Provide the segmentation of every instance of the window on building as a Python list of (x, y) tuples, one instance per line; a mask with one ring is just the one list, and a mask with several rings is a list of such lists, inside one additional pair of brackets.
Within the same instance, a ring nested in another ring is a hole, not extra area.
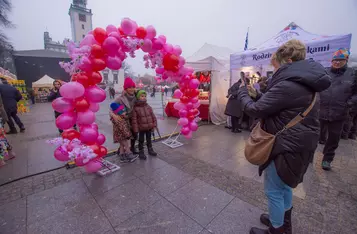
[(108, 73), (107, 72), (103, 72), (104, 83), (107, 84), (108, 84)]
[(82, 29), (85, 29), (85, 27), (83, 23), (82, 25)]
[(82, 14), (79, 14), (79, 21), (86, 22), (86, 15)]
[(114, 84), (118, 84), (118, 73), (113, 73), (113, 82)]

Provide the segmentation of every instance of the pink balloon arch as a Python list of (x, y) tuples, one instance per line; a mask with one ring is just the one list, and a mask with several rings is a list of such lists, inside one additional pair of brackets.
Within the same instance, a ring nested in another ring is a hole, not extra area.
[[(107, 68), (114, 70), (120, 69), (124, 60), (129, 56), (134, 58), (136, 50), (141, 50), (146, 53), (143, 58), (146, 68), (154, 68), (157, 74), (155, 78), (158, 83), (168, 79), (179, 83), (180, 89), (175, 91), (174, 97), (181, 100), (174, 105), (181, 115), (178, 124), (182, 127), (180, 133), (189, 139), (198, 128), (197, 121), (199, 102), (198, 97), (199, 93), (198, 88), (199, 82), (193, 74), (193, 69), (185, 66), (185, 59), (181, 56), (182, 50), (180, 46), (167, 43), (166, 37), (162, 35), (157, 36), (157, 32), (153, 26), (138, 26), (136, 22), (128, 18), (124, 18), (121, 22), (120, 28), (110, 24), (106, 29), (96, 28), (85, 36), (78, 46), (71, 41), (67, 45), (72, 62), (66, 63), (61, 62), (60, 66), (72, 76), (71, 81), (63, 85), (60, 89), (61, 98), (56, 99), (52, 105), (54, 110), (62, 113), (56, 120), (56, 127), (65, 131), (60, 138), (53, 139), (50, 143), (55, 144), (57, 148), (54, 153), (55, 158), (61, 161), (73, 160), (79, 166), (84, 166), (88, 172), (94, 172), (100, 169), (101, 159), (108, 151), (103, 145), (105, 141), (104, 135), (98, 132), (98, 127), (95, 123), (95, 114), (99, 109), (99, 104), (105, 100), (106, 92), (97, 86), (103, 79), (99, 72)], [(75, 124), (79, 127), (79, 131), (72, 128)]]

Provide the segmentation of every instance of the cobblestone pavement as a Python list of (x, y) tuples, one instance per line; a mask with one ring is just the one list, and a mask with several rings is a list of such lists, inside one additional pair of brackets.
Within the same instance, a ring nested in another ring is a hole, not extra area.
[[(15, 159), (8, 162), (8, 164), (0, 169), (0, 185), (7, 182), (29, 175), (31, 175), (63, 166), (65, 164), (56, 160), (53, 156), (53, 154), (55, 147), (47, 144), (45, 141), (59, 136), (59, 134), (54, 123), (55, 120), (52, 108), (50, 103), (41, 103), (31, 106), (31, 112), (20, 116), (26, 128), (26, 132), (15, 135), (8, 135), (7, 137), (14, 148), (14, 152), (18, 155)], [(113, 143), (112, 132), (112, 125), (109, 119), (108, 111), (111, 100), (107, 99), (101, 105), (101, 109), (96, 115), (97, 120), (96, 121), (99, 127), (99, 131), (105, 135), (107, 139), (105, 145), (110, 150), (116, 149), (117, 145)], [(176, 119), (163, 118), (163, 113), (161, 97), (157, 96), (156, 98), (150, 98), (148, 99), (154, 110), (154, 112), (158, 119), (158, 125), (161, 135), (166, 135), (172, 133), (176, 125)]]
[[(246, 163), (242, 154), (246, 133), (234, 135), (221, 127), (203, 125), (191, 141), (182, 140), (184, 146), (172, 150), (160, 142), (153, 145), (160, 155), (156, 158), (150, 158), (146, 161), (137, 161), (132, 164), (122, 165), (119, 171), (106, 177), (83, 174), (80, 168), (58, 170), (17, 181), (0, 187), (0, 233), (129, 233), (242, 233), (247, 233), (252, 225), (259, 225), (259, 214), (268, 208), (263, 191), (262, 179), (256, 176), (256, 168)], [(302, 197), (299, 191), (295, 191), (293, 218), (294, 234), (312, 234), (357, 233), (357, 176), (356, 143), (351, 141), (342, 141), (331, 172), (326, 172), (320, 169), (321, 155), (321, 146), (317, 152), (315, 158), (302, 186), (305, 193)], [(116, 155), (107, 159), (118, 164)]]

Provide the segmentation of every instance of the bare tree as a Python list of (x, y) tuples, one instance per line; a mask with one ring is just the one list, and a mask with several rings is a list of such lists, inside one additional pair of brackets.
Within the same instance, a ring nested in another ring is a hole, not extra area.
[(127, 62), (123, 62), (122, 64), (122, 68), (124, 71), (124, 76), (127, 77), (131, 77), (131, 78), (135, 77), (135, 75), (131, 68), (131, 67)]
[[(12, 64), (12, 59), (13, 47), (7, 36), (5, 34), (3, 30), (0, 30), (0, 66), (5, 68), (7, 69), (11, 68), (10, 64)], [(13, 28), (14, 26), (10, 20), (8, 15), (11, 11), (12, 9), (12, 5), (10, 0), (0, 0), (0, 26), (4, 27), (5, 28)]]

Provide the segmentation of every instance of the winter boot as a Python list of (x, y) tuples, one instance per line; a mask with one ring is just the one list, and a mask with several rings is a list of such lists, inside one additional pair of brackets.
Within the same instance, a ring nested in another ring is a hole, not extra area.
[(126, 154), (126, 156), (128, 160), (130, 163), (135, 161), (138, 157), (138, 155), (134, 155), (133, 153), (128, 153), (130, 154)]
[(332, 170), (331, 169), (331, 163), (327, 161), (322, 161), (322, 169), (328, 171)]
[(129, 158), (125, 155), (127, 154), (119, 154), (119, 159), (121, 163), (129, 163), (130, 162)]
[[(293, 207), (291, 209), (286, 211), (284, 215), (284, 222), (285, 234), (292, 234), (292, 227), (291, 216)], [(260, 217), (260, 222), (265, 225), (269, 227), (271, 224), (269, 219), (269, 215), (267, 214), (262, 214)]]
[(148, 154), (151, 156), (157, 156), (157, 154), (152, 147), (149, 147), (148, 150)]
[(140, 150), (139, 153), (139, 159), (144, 160), (148, 159), (147, 158), (147, 157), (144, 152), (144, 150)]
[(326, 141), (322, 140), (319, 140), (319, 144), (324, 145), (325, 145)]
[(130, 151), (134, 154), (139, 154), (139, 150), (138, 152), (135, 146), (132, 146), (130, 149)]
[(9, 134), (16, 134), (19, 132), (15, 129), (17, 128), (13, 129), (9, 130), (11, 131), (6, 132), (7, 136)]
[(356, 140), (357, 138), (355, 134), (350, 134), (349, 137), (349, 139)]
[(278, 227), (280, 228), (275, 228), (271, 226), (267, 229), (262, 229), (254, 227), (252, 229), (251, 227), (250, 234), (286, 234), (284, 226)]

